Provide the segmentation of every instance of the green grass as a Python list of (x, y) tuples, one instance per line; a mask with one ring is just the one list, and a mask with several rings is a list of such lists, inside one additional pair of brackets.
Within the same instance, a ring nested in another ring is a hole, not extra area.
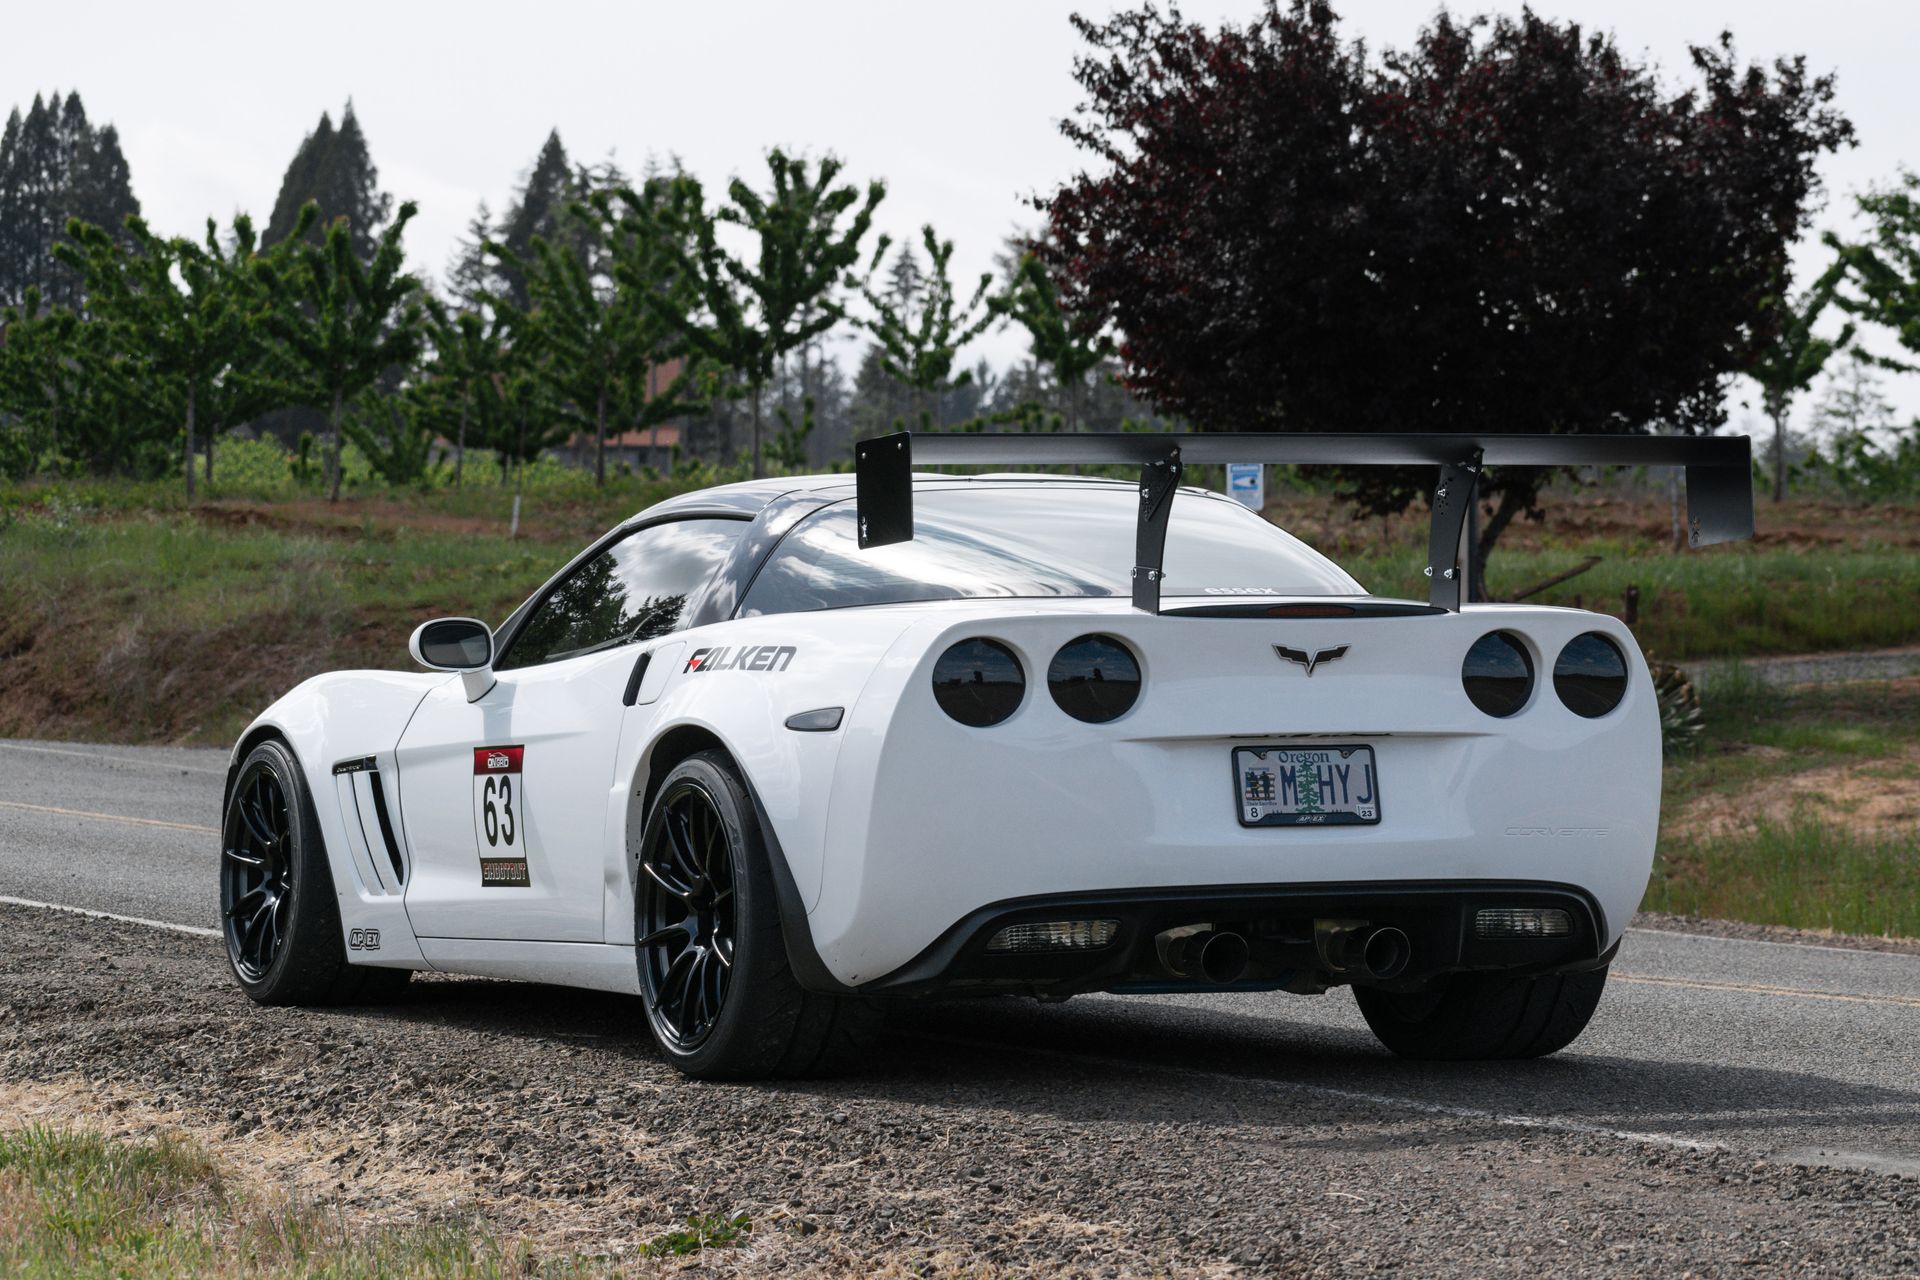
[(1920, 743), (1920, 691), (1907, 684), (1875, 682), (1789, 689), (1770, 688), (1736, 665), (1702, 685), (1706, 727), (1699, 752), (1669, 759), (1665, 774), (1663, 835), (1644, 907), (1650, 910), (1850, 933), (1920, 938), (1920, 831), (1858, 832), (1799, 810), (1780, 820), (1758, 817), (1738, 831), (1709, 836), (1688, 833), (1678, 820), (1685, 809), (1705, 794), (1754, 798), (1785, 766), (1797, 771), (1844, 767), (1851, 776), (1876, 778), (1890, 785), (1911, 785), (1916, 771), (1911, 753)]
[(1664, 843), (1643, 906), (1650, 910), (1852, 934), (1920, 938), (1920, 853), (1912, 837), (1862, 838), (1807, 818), (1784, 824), (1761, 822), (1750, 832), (1704, 840), (1678, 840)]
[(206, 1151), (177, 1136), (125, 1140), (93, 1133), (33, 1127), (0, 1133), (0, 1272), (12, 1280), (51, 1280), (75, 1277), (139, 1277), (157, 1280), (192, 1277), (327, 1277), (337, 1280), (396, 1276), (478, 1278), (605, 1274), (603, 1265), (588, 1259), (538, 1259), (523, 1245), (502, 1243), (473, 1221), (454, 1219), (407, 1227), (366, 1227), (354, 1223), (335, 1207), (287, 1203), (240, 1192)]
[[(1529, 603), (1584, 607), (1623, 616), (1628, 587), (1640, 588), (1639, 617), (1633, 628), (1644, 649), (1671, 660), (1877, 648), (1920, 641), (1920, 555), (1909, 549), (1808, 550), (1746, 545), (1678, 552), (1586, 542), (1551, 550), (1496, 550), (1489, 565), (1487, 589), (1496, 600), (1575, 566), (1589, 555), (1603, 555), (1602, 563), (1570, 581), (1529, 598)], [(1425, 598), (1421, 554), (1375, 552), (1344, 563), (1366, 586), (1380, 594)]]

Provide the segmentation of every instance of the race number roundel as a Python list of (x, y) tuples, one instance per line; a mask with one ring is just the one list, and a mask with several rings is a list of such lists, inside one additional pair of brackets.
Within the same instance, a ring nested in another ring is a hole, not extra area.
[(524, 840), (527, 811), (522, 769), (525, 747), (519, 745), (475, 748), (474, 757), (473, 794), (475, 832), (483, 887), (525, 887), (530, 885)]

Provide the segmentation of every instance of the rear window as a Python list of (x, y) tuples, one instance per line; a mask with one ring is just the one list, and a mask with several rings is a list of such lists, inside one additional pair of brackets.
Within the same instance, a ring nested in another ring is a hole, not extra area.
[[(785, 537), (754, 580), (739, 611), (746, 616), (930, 600), (1005, 597), (1099, 597), (1129, 594), (1139, 500), (1132, 488), (1060, 484), (915, 492), (915, 536), (909, 543), (859, 550), (852, 499), (828, 506), (809, 516)], [(1173, 499), (1166, 551), (1163, 596), (1362, 595), (1361, 585), (1330, 561), (1237, 503), (1183, 493)]]

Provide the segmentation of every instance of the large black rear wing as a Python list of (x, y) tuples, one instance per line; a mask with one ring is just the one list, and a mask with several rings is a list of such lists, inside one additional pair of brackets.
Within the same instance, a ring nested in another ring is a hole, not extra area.
[(1006, 466), (1136, 464), (1142, 469), (1132, 597), (1135, 608), (1158, 613), (1170, 505), (1185, 465), (1233, 463), (1436, 466), (1426, 572), (1433, 605), (1455, 611), (1471, 596), (1466, 579), (1472, 560), (1466, 543), (1480, 470), (1487, 465), (1546, 466), (1592, 465), (1679, 466), (1686, 468), (1689, 539), (1696, 546), (1748, 538), (1754, 533), (1750, 440), (1746, 437), (1701, 437), (1485, 434), (1286, 434), (1276, 433), (918, 434), (903, 432), (858, 442), (855, 446), (859, 544), (864, 548), (906, 541), (913, 537), (912, 470), (916, 464)]

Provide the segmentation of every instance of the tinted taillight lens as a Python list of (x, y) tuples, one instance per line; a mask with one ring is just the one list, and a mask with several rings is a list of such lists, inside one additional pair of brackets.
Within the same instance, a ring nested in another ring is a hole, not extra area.
[(1482, 712), (1497, 717), (1510, 716), (1524, 707), (1531, 696), (1535, 678), (1532, 661), (1523, 643), (1511, 633), (1499, 631), (1482, 636), (1468, 651), (1462, 667), (1462, 682), (1469, 698)]
[(1598, 633), (1589, 632), (1573, 638), (1562, 650), (1555, 664), (1553, 675), (1554, 687), (1563, 703), (1578, 715), (1589, 718), (1604, 716), (1616, 708), (1624, 697), (1627, 684), (1627, 665), (1623, 653), (1611, 639)]
[(1049, 689), (1057, 705), (1070, 716), (1088, 723), (1104, 723), (1125, 714), (1136, 703), (1141, 687), (1141, 672), (1136, 658), (1124, 644), (1109, 636), (1087, 635), (1072, 640), (1058, 651), (1050, 663), (1047, 676)]
[(934, 698), (950, 717), (972, 727), (987, 727), (1004, 721), (1018, 708), (1024, 695), (1025, 675), (1016, 655), (1004, 645), (991, 640), (975, 638), (953, 644), (936, 662), (932, 677)]

